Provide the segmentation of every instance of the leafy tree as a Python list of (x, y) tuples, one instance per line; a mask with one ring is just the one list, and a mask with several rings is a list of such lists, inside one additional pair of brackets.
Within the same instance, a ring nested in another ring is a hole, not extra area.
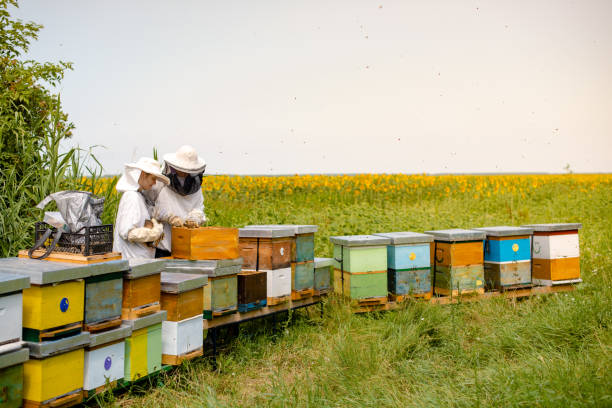
[(33, 22), (25, 22), (11, 17), (9, 9), (18, 6), (17, 0), (0, 0), (0, 238), (0, 256), (15, 255), (17, 250), (31, 245), (34, 220), (40, 217), (40, 212), (33, 211), (33, 206), (49, 193), (73, 186), (80, 173), (80, 148), (61, 152), (59, 143), (71, 137), (74, 126), (62, 110), (59, 95), (53, 93), (52, 88), (60, 83), (66, 71), (72, 69), (72, 64), (67, 62), (38, 62), (24, 58), (32, 41), (37, 39), (42, 26)]

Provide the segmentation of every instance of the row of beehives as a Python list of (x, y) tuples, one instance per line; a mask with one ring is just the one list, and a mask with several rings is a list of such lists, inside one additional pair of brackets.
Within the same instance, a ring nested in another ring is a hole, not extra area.
[(510, 290), (539, 285), (547, 286), (580, 283), (580, 264), (578, 231), (582, 224), (567, 224), (538, 224), (515, 227), (500, 226), (465, 230), (461, 229), (429, 231), (425, 233), (401, 232), (356, 236), (330, 237), (334, 247), (334, 273), (333, 284), (335, 291), (351, 298), (363, 305), (385, 304), (388, 299), (399, 301), (409, 296), (430, 297), (434, 294), (445, 296), (463, 293), (482, 293), (486, 290)]
[[(201, 355), (203, 350), (203, 316), (209, 318), (265, 305), (269, 298), (274, 303), (288, 301), (293, 290), (299, 295), (301, 286), (295, 287), (296, 265), (291, 261), (287, 268), (265, 270), (265, 244), (263, 239), (253, 255), (262, 262), (248, 267), (253, 270), (241, 272), (242, 259), (208, 260), (197, 261), (173, 259), (166, 261), (112, 261), (84, 265), (16, 258), (0, 259), (0, 310), (9, 310), (2, 322), (0, 354), (0, 383), (9, 384), (4, 391), (7, 406), (20, 406), (22, 397), (26, 406), (68, 406), (80, 402), (83, 397), (99, 392), (108, 384), (127, 383), (156, 373), (164, 368)], [(317, 294), (323, 294), (330, 289), (331, 259), (318, 259), (310, 264), (311, 281), (316, 283)], [(289, 253), (290, 261), (299, 247), (294, 243), (277, 252)], [(22, 349), (22, 335), (28, 350)]]

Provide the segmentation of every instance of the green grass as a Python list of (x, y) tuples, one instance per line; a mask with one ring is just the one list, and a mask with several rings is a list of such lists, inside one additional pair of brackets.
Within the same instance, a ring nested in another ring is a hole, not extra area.
[(431, 229), (560, 221), (583, 222), (584, 228), (580, 231), (582, 276), (585, 282), (574, 292), (541, 296), (521, 301), (497, 299), (446, 306), (414, 302), (397, 311), (366, 315), (353, 315), (346, 304), (332, 296), (326, 304), (324, 318), (320, 318), (317, 310), (295, 312), (281, 324), (263, 320), (245, 324), (237, 338), (220, 354), (218, 372), (211, 371), (210, 362), (203, 360), (184, 366), (170, 375), (159, 386), (115, 396), (106, 395), (100, 403), (104, 406), (193, 406), (245, 407), (256, 406), (340, 407), (501, 406), (531, 407), (612, 406), (612, 188), (601, 186), (585, 194), (562, 188), (549, 187), (523, 200), (494, 197), (477, 200), (461, 197), (415, 201), (378, 199), (366, 203), (311, 200), (295, 195), (284, 200), (260, 200), (256, 202), (207, 198), (207, 212), (214, 224), (239, 226), (249, 223), (315, 223), (321, 227), (316, 239), (317, 256), (330, 256), (329, 235), (335, 235), (405, 230), (421, 231)]

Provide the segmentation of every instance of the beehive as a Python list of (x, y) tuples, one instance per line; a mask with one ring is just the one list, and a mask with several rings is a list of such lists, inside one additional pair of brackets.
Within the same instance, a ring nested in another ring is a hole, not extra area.
[(430, 245), (433, 247), (434, 293), (442, 295), (457, 295), (463, 293), (484, 293), (484, 255), (483, 241), (485, 237), (485, 233), (481, 231), (458, 229), (449, 230), (424, 231), (426, 233), (434, 236), (434, 242)]
[(237, 275), (238, 281), (238, 310), (242, 313), (261, 308), (267, 305), (267, 271), (243, 271)]
[(177, 365), (183, 361), (202, 355), (203, 349), (203, 288), (208, 282), (207, 275), (162, 272), (162, 309), (168, 313), (167, 320), (162, 323), (162, 364)]
[(118, 326), (121, 324), (123, 289), (123, 278), (124, 272), (129, 270), (129, 265), (128, 261), (122, 260), (108, 261), (107, 264), (112, 264), (116, 270), (110, 273), (106, 268), (91, 267), (91, 275), (85, 278), (85, 296), (84, 319), (84, 330), (94, 332)]
[(44, 342), (26, 342), (30, 352), (30, 360), (24, 363), (24, 406), (69, 406), (74, 405), (82, 401), (83, 397), (82, 393), (84, 381), (84, 348), (89, 342), (89, 332), (83, 332), (72, 336)]
[(533, 230), (528, 228), (505, 226), (474, 228), (476, 230), (485, 232), (486, 238), (484, 245), (484, 269), (485, 285), (489, 289), (503, 290), (531, 286), (531, 237)]
[(239, 257), (238, 242), (238, 230), (234, 228), (210, 227), (191, 228), (179, 227), (172, 227), (172, 256), (179, 259), (198, 260), (211, 260), (234, 259)]
[(387, 295), (387, 246), (390, 242), (389, 238), (371, 235), (355, 235), (349, 236), (329, 237), (334, 246), (333, 252), (334, 258), (334, 291), (363, 304), (368, 300), (382, 304), (386, 303)]
[(582, 223), (558, 223), (556, 224), (540, 224), (524, 225), (523, 227), (533, 229), (532, 256), (532, 278), (533, 284), (547, 286), (581, 282), (580, 275), (580, 254), (578, 230), (582, 228)]
[(23, 339), (34, 342), (61, 338), (81, 332), (84, 316), (84, 279), (95, 273), (113, 273), (120, 269), (122, 263), (110, 262), (87, 265), (18, 258), (1, 258), (0, 263), (0, 271), (13, 273), (30, 277), (31, 286), (23, 291)]
[(288, 227), (264, 227), (257, 226), (253, 227), (239, 228), (239, 241), (240, 255), (243, 259), (243, 268), (246, 270), (271, 270), (291, 267), (292, 254), (292, 250), (295, 240), (294, 228)]
[(160, 310), (161, 285), (160, 280), (160, 275), (165, 265), (165, 260), (138, 259), (129, 261), (129, 270), (125, 271), (123, 277), (122, 320), (130, 320), (156, 313)]
[(264, 229), (276, 228), (285, 229), (289, 228), (293, 230), (295, 238), (292, 248), (291, 262), (305, 262), (314, 260), (314, 233), (318, 231), (318, 226), (314, 225), (275, 224), (271, 224), (267, 225), (249, 225), (244, 228), (249, 229), (255, 228)]
[(89, 344), (85, 347), (84, 358), (84, 383), (83, 387), (85, 395), (89, 397), (106, 389), (107, 383), (111, 388), (119, 380), (124, 379), (125, 363), (125, 352), (126, 344), (125, 339), (131, 335), (133, 329), (128, 325), (122, 325), (122, 326), (98, 333), (92, 334), (90, 336)]
[(290, 267), (284, 268), (272, 270), (259, 270), (266, 273), (266, 287), (267, 305), (272, 306), (288, 302), (291, 296), (291, 269)]
[(24, 377), (24, 371), (23, 364), (29, 359), (29, 351), (25, 348), (21, 348), (21, 344), (19, 341), (19, 347), (14, 350), (0, 353), (0, 406), (8, 408), (17, 408), (22, 406), (23, 399)]
[(331, 287), (331, 277), (333, 274), (333, 258), (314, 258), (314, 296), (320, 296), (326, 294), (330, 291)]
[(204, 306), (203, 315), (205, 319), (211, 319), (215, 316), (220, 316), (226, 314), (237, 312), (237, 274), (241, 271), (242, 265), (242, 258), (237, 258), (228, 260), (206, 260), (196, 261), (172, 259), (167, 261), (165, 271), (173, 273), (179, 272), (183, 273), (204, 275), (208, 276), (208, 284), (203, 287), (203, 292)]
[(430, 258), (430, 243), (434, 240), (432, 235), (413, 232), (393, 232), (373, 234), (390, 239), (390, 243), (387, 247), (388, 279), (388, 291), (392, 298), (397, 301), (404, 300), (406, 296), (430, 298), (432, 294), (432, 282)]
[(150, 315), (132, 320), (125, 320), (124, 323), (130, 326), (132, 330), (131, 335), (125, 339), (124, 378), (122, 382), (131, 382), (145, 377), (158, 371), (162, 368), (162, 323), (166, 318), (167, 314), (166, 311), (160, 311)]
[(4, 353), (4, 349), (8, 350), (10, 344), (17, 343), (16, 347), (21, 347), (22, 331), (23, 298), (22, 291), (30, 286), (29, 277), (21, 275), (5, 273), (0, 273), (0, 318), (2, 321), (2, 330), (0, 330), (0, 353)]

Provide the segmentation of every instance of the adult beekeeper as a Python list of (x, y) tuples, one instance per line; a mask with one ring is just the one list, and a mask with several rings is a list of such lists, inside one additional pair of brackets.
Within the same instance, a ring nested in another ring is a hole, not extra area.
[(142, 192), (149, 190), (159, 181), (165, 184), (169, 184), (169, 179), (161, 173), (159, 162), (150, 158), (141, 158), (138, 162), (125, 165), (124, 173), (116, 184), (117, 191), (123, 193), (119, 205), (115, 223), (113, 251), (122, 253), (123, 259), (147, 258), (155, 258), (155, 242), (160, 240), (163, 236), (163, 225), (151, 217)]
[(164, 155), (162, 172), (169, 180), (169, 184), (161, 189), (156, 199), (153, 214), (156, 219), (163, 222), (164, 236), (157, 248), (156, 257), (162, 257), (171, 255), (171, 243), (172, 227), (184, 226), (196, 227), (206, 222), (206, 217), (204, 211), (204, 204), (201, 186), (206, 165), (205, 161), (199, 156), (193, 147), (186, 145), (180, 147), (176, 152)]

